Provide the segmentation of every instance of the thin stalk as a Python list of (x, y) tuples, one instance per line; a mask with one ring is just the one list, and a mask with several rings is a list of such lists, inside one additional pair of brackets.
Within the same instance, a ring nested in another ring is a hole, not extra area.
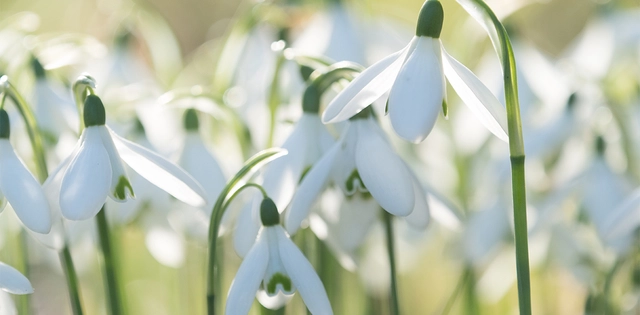
[(397, 277), (395, 248), (393, 224), (392, 219), (392, 215), (382, 209), (383, 213), (383, 219), (385, 227), (386, 237), (387, 252), (389, 261), (391, 282), (390, 283), (390, 309), (391, 315), (400, 315), (399, 307), (399, 303), (397, 285)]
[[(48, 178), (48, 171), (46, 161), (46, 157), (42, 139), (38, 128), (34, 113), (14, 86), (9, 82), (7, 77), (3, 76), (0, 80), (0, 84), (4, 89), (3, 93), (9, 96), (18, 110), (26, 126), (33, 152), (38, 178), (41, 184)], [(74, 315), (82, 315), (81, 301), (77, 277), (69, 250), (65, 243), (64, 249), (59, 254), (60, 259), (67, 281), (71, 306)], [(26, 255), (26, 241), (24, 241), (24, 246), (23, 255)]]
[(207, 278), (207, 315), (214, 315), (216, 306), (215, 302), (216, 292), (218, 289), (216, 283), (216, 278), (218, 280), (217, 241), (221, 220), (227, 205), (231, 200), (227, 196), (235, 197), (234, 193), (238, 190), (237, 186), (241, 183), (244, 177), (253, 172), (258, 168), (276, 158), (286, 154), (286, 150), (278, 149), (268, 149), (260, 152), (248, 160), (240, 171), (229, 181), (220, 194), (212, 210), (209, 226), (209, 246), (208, 251)]
[(465, 314), (470, 315), (474, 315), (479, 313), (478, 301), (476, 298), (477, 294), (475, 289), (476, 281), (474, 271), (471, 266), (467, 266), (465, 270), (465, 278), (467, 279), (465, 289), (466, 287), (465, 302)]
[(59, 253), (60, 259), (64, 272), (69, 290), (70, 299), (72, 311), (74, 315), (83, 315), (78, 285), (78, 280), (77, 276), (72, 259), (70, 251), (66, 243), (63, 248)]
[[(21, 267), (21, 272), (25, 277), (29, 278), (31, 271), (30, 273), (29, 257), (27, 249), (27, 234), (23, 228), (17, 236), (19, 246), (18, 250), (19, 254), (18, 256), (20, 261), (17, 265)], [(31, 296), (29, 293), (24, 295), (19, 295), (18, 300), (19, 314), (31, 314), (31, 310), (30, 306)]]
[(459, 296), (466, 284), (469, 280), (469, 273), (465, 271), (461, 277), (460, 278), (454, 290), (449, 298), (446, 303), (441, 314), (442, 315), (448, 315), (451, 311), (453, 307), (458, 296)]
[(115, 315), (123, 314), (123, 310), (120, 292), (119, 291), (118, 277), (116, 272), (115, 257), (113, 252), (112, 243), (105, 211), (105, 207), (103, 206), (96, 216), (96, 220), (98, 229), (100, 246), (103, 254), (103, 258), (105, 277), (105, 287), (107, 294), (107, 298), (110, 314)]
[(512, 175), (512, 185), (514, 220), (517, 276), (519, 305), (520, 315), (528, 315), (532, 314), (531, 305), (530, 270), (529, 265), (527, 219), (526, 204), (525, 169), (525, 155), (517, 87), (517, 81), (516, 64), (511, 43), (505, 28), (487, 4), (481, 0), (459, 0), (471, 14), (475, 18), (485, 27), (491, 39), (500, 60), (503, 72), (504, 89), (508, 123), (509, 146)]

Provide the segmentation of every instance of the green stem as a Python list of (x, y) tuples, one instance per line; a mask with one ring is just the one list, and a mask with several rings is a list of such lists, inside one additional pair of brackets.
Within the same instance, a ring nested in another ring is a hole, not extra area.
[[(21, 267), (21, 272), (25, 277), (29, 278), (31, 272), (29, 262), (29, 257), (27, 248), (27, 233), (23, 228), (17, 236), (20, 247), (18, 248), (19, 254), (18, 256), (20, 261), (17, 265)], [(19, 301), (19, 314), (31, 314), (30, 301), (32, 297), (28, 294), (24, 295), (21, 295), (18, 297)]]
[(105, 208), (104, 205), (97, 215), (96, 220), (98, 228), (100, 246), (103, 254), (103, 258), (105, 278), (105, 282), (107, 294), (107, 298), (109, 309), (111, 315), (118, 315), (123, 314), (123, 310), (120, 292), (119, 293), (118, 277), (116, 272), (115, 259), (107, 220), (105, 212)]
[(521, 315), (528, 315), (532, 314), (531, 305), (530, 272), (529, 264), (525, 177), (525, 155), (517, 87), (517, 79), (516, 64), (511, 43), (505, 28), (487, 4), (481, 0), (461, 0), (461, 2), (471, 2), (469, 6), (464, 6), (486, 29), (499, 56), (503, 71), (504, 89), (508, 123), (509, 145), (512, 175), (512, 185), (514, 220), (516, 256), (519, 308)]
[(394, 236), (393, 224), (392, 219), (392, 215), (382, 209), (383, 213), (383, 219), (385, 227), (386, 237), (387, 252), (389, 261), (390, 271), (390, 309), (391, 315), (400, 315), (399, 307), (399, 303), (397, 285), (397, 277), (395, 249)]
[(82, 315), (83, 313), (81, 304), (81, 300), (79, 292), (77, 275), (75, 270), (70, 251), (66, 243), (63, 248), (59, 254), (60, 261), (64, 271), (67, 283), (69, 290), (70, 299), (72, 311), (74, 315)]
[(466, 287), (465, 302), (465, 314), (470, 315), (474, 315), (479, 313), (478, 303), (475, 286), (476, 284), (474, 271), (471, 266), (467, 266), (465, 270), (465, 278), (467, 279), (465, 289)]
[(442, 315), (447, 315), (450, 313), (457, 298), (459, 296), (463, 289), (469, 281), (469, 276), (470, 274), (466, 271), (468, 269), (465, 269), (465, 271), (461, 277), (460, 278), (454, 290), (449, 298), (446, 303), (441, 314)]
[(216, 251), (218, 234), (221, 220), (227, 206), (231, 200), (227, 196), (235, 197), (236, 187), (244, 177), (253, 172), (258, 168), (272, 160), (285, 154), (286, 151), (279, 149), (268, 149), (258, 153), (247, 161), (241, 170), (231, 179), (228, 182), (218, 197), (212, 211), (209, 228), (209, 242), (207, 272), (207, 315), (214, 315), (216, 306), (215, 302), (216, 292), (216, 279), (218, 279), (217, 260)]
[[(48, 172), (45, 153), (41, 136), (38, 130), (37, 123), (34, 113), (14, 86), (9, 82), (7, 77), (3, 76), (0, 80), (0, 84), (4, 87), (4, 93), (10, 97), (18, 110), (26, 125), (34, 156), (38, 179), (42, 184), (48, 178)], [(59, 255), (67, 281), (71, 305), (74, 315), (80, 315), (83, 313), (81, 307), (78, 281), (70, 253), (66, 244)], [(25, 240), (22, 252), (26, 255), (26, 242)], [(27, 309), (24, 314), (28, 311)]]

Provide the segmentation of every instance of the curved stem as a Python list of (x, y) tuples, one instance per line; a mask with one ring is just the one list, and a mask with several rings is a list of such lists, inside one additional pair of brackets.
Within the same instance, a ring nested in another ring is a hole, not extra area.
[(392, 215), (382, 209), (383, 215), (383, 219), (385, 227), (386, 240), (387, 252), (389, 261), (390, 273), (390, 309), (391, 315), (400, 315), (399, 306), (398, 292), (397, 285), (397, 281), (396, 258), (395, 253), (394, 232), (392, 219)]
[(215, 315), (215, 305), (217, 271), (216, 258), (217, 241), (220, 222), (228, 204), (227, 200), (229, 195), (233, 196), (240, 189), (236, 187), (242, 180), (246, 176), (265, 164), (274, 159), (286, 154), (286, 150), (274, 148), (259, 152), (248, 160), (240, 171), (231, 179), (228, 182), (218, 197), (212, 211), (210, 220), (209, 231), (208, 266), (207, 264), (207, 315)]
[(272, 147), (274, 138), (275, 132), (276, 119), (277, 109), (280, 105), (282, 98), (279, 91), (280, 87), (279, 83), (280, 81), (280, 74), (282, 66), (286, 60), (281, 51), (278, 55), (276, 62), (275, 69), (269, 91), (268, 98), (268, 107), (270, 114), (270, 124), (268, 137), (267, 142), (267, 147)]
[(504, 27), (487, 4), (480, 0), (459, 0), (471, 14), (475, 18), (485, 27), (499, 56), (503, 71), (504, 89), (508, 122), (509, 146), (512, 175), (512, 185), (514, 220), (517, 276), (519, 305), (520, 315), (528, 315), (532, 314), (531, 305), (530, 273), (529, 263), (525, 176), (525, 155), (518, 97), (516, 64), (510, 40)]
[(115, 315), (119, 315), (123, 314), (123, 304), (121, 300), (121, 296), (119, 290), (118, 277), (116, 271), (115, 261), (108, 224), (105, 212), (105, 208), (104, 205), (97, 215), (96, 219), (98, 230), (100, 246), (103, 254), (103, 258), (107, 296), (110, 314)]

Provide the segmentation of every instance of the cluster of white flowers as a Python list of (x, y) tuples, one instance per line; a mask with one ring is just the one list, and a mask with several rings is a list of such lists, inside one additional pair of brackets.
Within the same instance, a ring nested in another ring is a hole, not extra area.
[[(586, 308), (611, 294), (600, 289), (604, 269), (610, 282), (623, 264), (637, 274), (640, 239), (640, 175), (640, 134), (637, 105), (640, 93), (626, 91), (618, 78), (636, 70), (633, 84), (640, 84), (637, 68), (640, 63), (638, 32), (622, 33), (640, 22), (614, 10), (588, 23), (575, 45), (554, 61), (517, 33), (511, 33), (518, 70), (522, 122), (512, 122), (501, 95), (503, 74), (493, 55), (465, 54), (454, 44), (482, 35), (466, 25), (446, 25), (442, 2), (427, 0), (416, 15), (416, 31), (408, 31), (387, 21), (361, 20), (344, 3), (333, 3), (300, 31), (283, 21), (272, 22), (282, 4), (260, 3), (236, 24), (221, 48), (214, 73), (204, 73), (202, 64), (214, 64), (208, 43), (188, 63), (167, 76), (170, 66), (183, 63), (157, 51), (174, 40), (170, 34), (145, 33), (145, 22), (134, 21), (119, 30), (113, 50), (86, 35), (57, 38), (36, 35), (36, 15), (20, 13), (0, 26), (0, 226), (11, 223), (12, 213), (38, 244), (27, 242), (28, 246), (43, 246), (63, 256), (97, 233), (91, 220), (105, 214), (112, 228), (134, 226), (144, 233), (145, 247), (160, 264), (173, 268), (186, 268), (189, 240), (201, 245), (227, 237), (241, 262), (234, 277), (223, 304), (225, 315), (248, 315), (256, 298), (265, 309), (282, 309), (298, 292), (310, 314), (338, 314), (327, 280), (339, 275), (316, 272), (328, 251), (343, 270), (359, 273), (369, 295), (380, 295), (394, 289), (396, 265), (401, 273), (417, 265), (430, 232), (443, 234), (474, 283), (468, 292), (493, 303), (505, 296), (517, 278), (513, 261), (512, 204), (508, 152), (513, 124), (524, 127), (531, 265), (539, 269), (548, 261), (568, 268), (588, 288)], [(34, 293), (27, 271), (0, 252), (0, 257), (25, 273), (0, 261), (0, 315), (18, 314), (10, 294)], [(250, 155), (275, 146), (288, 152), (236, 182), (228, 181)], [(445, 50), (444, 44), (466, 60), (476, 57), (473, 72)], [(440, 38), (449, 32), (470, 35), (451, 43)], [(16, 229), (0, 229), (0, 250), (4, 250), (4, 233), (13, 237)], [(261, 192), (245, 193), (244, 187), (259, 187)], [(447, 81), (458, 97), (447, 95)], [(149, 46), (142, 54), (134, 43)], [(622, 307), (640, 309), (636, 291), (635, 305)]]

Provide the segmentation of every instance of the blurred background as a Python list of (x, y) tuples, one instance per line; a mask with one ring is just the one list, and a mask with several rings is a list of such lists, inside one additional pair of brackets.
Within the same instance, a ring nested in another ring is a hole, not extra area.
[[(298, 55), (325, 56), (335, 61), (348, 60), (367, 66), (404, 47), (412, 37), (422, 0), (231, 1), (209, 0), (96, 1), (90, 0), (0, 0), (0, 69), (37, 109), (38, 76), (34, 74), (33, 57), (38, 59), (64, 99), (70, 99), (70, 84), (83, 71), (96, 76), (112, 128), (126, 137), (140, 141), (177, 162), (187, 133), (181, 125), (185, 106), (200, 110), (202, 137), (227, 179), (232, 176), (249, 156), (263, 148), (281, 145), (301, 113), (300, 102), (304, 82), (291, 59), (277, 66), (286, 46)], [(632, 194), (640, 182), (640, 0), (496, 0), (488, 2), (509, 31), (518, 60), (521, 102), (526, 145), (534, 314), (640, 314), (640, 251), (638, 197)], [(427, 228), (417, 231), (398, 219), (399, 290), (402, 314), (518, 314), (507, 149), (477, 122), (450, 89), (450, 117), (441, 118), (426, 142), (416, 146), (400, 141), (385, 122), (380, 122), (399, 154), (411, 165), (430, 195), (431, 221)], [(110, 216), (127, 314), (205, 314), (206, 212), (189, 209), (168, 197), (156, 205), (139, 194), (139, 202), (125, 209), (113, 202)], [(387, 314), (389, 279), (381, 225), (374, 223), (366, 238), (351, 254), (358, 268), (341, 261), (336, 249), (319, 241), (309, 228), (293, 237), (322, 276), (336, 314)], [(35, 293), (28, 298), (33, 314), (71, 314), (64, 277), (55, 250), (45, 247), (24, 232), (11, 210), (0, 213), (0, 261), (15, 266), (28, 266)], [(449, 52), (473, 71), (502, 101), (501, 74), (497, 58), (484, 30), (454, 1), (442, 1), (446, 15), (441, 40)], [(80, 279), (81, 292), (86, 314), (107, 314), (93, 221), (68, 225), (68, 237)], [(53, 128), (46, 133), (50, 171), (68, 154), (78, 135)], [(224, 262), (222, 292), (227, 291), (242, 259), (233, 251), (233, 238), (223, 237)], [(29, 143), (19, 122), (15, 125), (20, 135), (11, 138), (26, 164), (31, 167)], [(304, 314), (304, 305), (297, 294), (287, 306), (284, 314)], [(251, 314), (271, 314), (255, 302)], [(283, 69), (280, 77), (273, 86), (274, 69)], [(14, 296), (10, 299), (18, 306), (26, 298)], [(275, 94), (279, 98), (275, 108), (268, 107)], [(157, 110), (168, 103), (173, 110)]]

